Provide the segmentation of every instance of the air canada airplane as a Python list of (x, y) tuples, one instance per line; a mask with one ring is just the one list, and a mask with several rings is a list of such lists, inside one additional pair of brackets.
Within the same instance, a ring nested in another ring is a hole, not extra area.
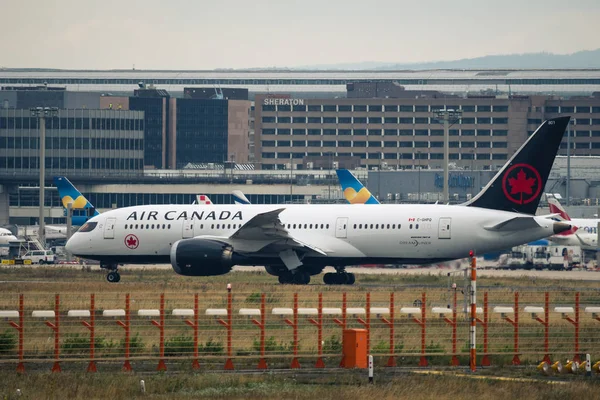
[(427, 264), (463, 258), (472, 250), (479, 254), (507, 248), (539, 239), (570, 229), (570, 225), (535, 213), (569, 117), (561, 117), (544, 121), (480, 193), (467, 203), (459, 206), (383, 204), (376, 207), (364, 204), (341, 205), (216, 205), (209, 207), (194, 205), (153, 205), (129, 207), (108, 211), (92, 218), (67, 242), (66, 249), (74, 255), (100, 261), (102, 267), (111, 270), (106, 279), (111, 282), (119, 282), (118, 265), (124, 263), (170, 263), (176, 273), (188, 276), (210, 276), (228, 273), (234, 265), (265, 266), (267, 272), (278, 277), (280, 283), (308, 284), (311, 276), (321, 273), (325, 266), (333, 266), (337, 272), (324, 274), (325, 284), (353, 284), (356, 278), (344, 269), (349, 265), (392, 263), (399, 264)]

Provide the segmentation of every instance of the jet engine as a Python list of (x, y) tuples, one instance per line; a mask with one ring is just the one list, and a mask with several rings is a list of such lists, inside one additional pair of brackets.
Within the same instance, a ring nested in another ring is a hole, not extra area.
[(179, 240), (173, 244), (170, 253), (170, 258), (171, 264), (175, 272), (181, 275), (192, 276), (208, 276), (221, 275), (230, 272), (234, 264), (234, 254), (233, 249), (229, 245), (216, 241), (198, 238), (192, 238)]

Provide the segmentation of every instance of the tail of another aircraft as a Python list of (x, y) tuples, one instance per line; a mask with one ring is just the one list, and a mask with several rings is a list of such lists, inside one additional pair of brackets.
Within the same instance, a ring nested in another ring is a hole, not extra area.
[[(566, 211), (555, 197), (548, 196), (547, 200), (548, 200), (550, 212), (552, 214), (558, 214), (560, 219), (564, 221), (571, 221), (571, 219)], [(574, 234), (578, 230), (578, 226), (572, 226), (572, 228), (566, 231), (557, 234), (561, 236), (566, 236)]]
[(380, 204), (379, 202), (370, 192), (349, 170), (343, 169), (338, 169), (336, 171), (344, 196), (348, 203), (353, 204)]
[(89, 219), (94, 216), (99, 215), (99, 213), (95, 208), (74, 186), (66, 177), (63, 176), (53, 177), (54, 185), (57, 187), (60, 199), (65, 209), (65, 217), (66, 215), (67, 205), (71, 202), (73, 211), (72, 224), (78, 226), (82, 225)]
[(244, 194), (239, 190), (233, 190), (232, 193), (233, 199), (235, 204), (239, 204), (246, 205), (251, 204), (250, 202)]
[(464, 205), (469, 206), (535, 215), (541, 197), (561, 141), (570, 118), (568, 116), (551, 119), (543, 122), (538, 128), (485, 187), (482, 191)]
[(196, 195), (196, 199), (195, 203), (201, 205), (211, 205), (213, 204), (209, 196), (205, 195)]
[(551, 197), (549, 196), (547, 200), (548, 200), (549, 207), (550, 213), (555, 214), (559, 214), (561, 219), (566, 221), (570, 221), (571, 220), (565, 209), (562, 206), (559, 201), (555, 197)]

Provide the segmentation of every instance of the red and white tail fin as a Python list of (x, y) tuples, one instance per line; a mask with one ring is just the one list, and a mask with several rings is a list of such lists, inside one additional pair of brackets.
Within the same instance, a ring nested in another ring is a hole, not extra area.
[(197, 204), (202, 205), (211, 205), (213, 204), (209, 197), (206, 195), (198, 195), (196, 196)]
[[(571, 220), (569, 216), (558, 200), (554, 197), (548, 197), (548, 201), (550, 213), (554, 214), (558, 214), (562, 220), (567, 221)], [(557, 235), (566, 236), (574, 234), (578, 229), (578, 227), (572, 225), (572, 228)]]
[(550, 213), (555, 214), (559, 214), (562, 220), (569, 221), (571, 220), (566, 211), (555, 197), (548, 197), (548, 201), (550, 212)]

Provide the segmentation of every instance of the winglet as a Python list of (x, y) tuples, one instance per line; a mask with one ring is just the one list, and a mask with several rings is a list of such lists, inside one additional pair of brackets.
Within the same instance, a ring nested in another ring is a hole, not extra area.
[(348, 203), (353, 204), (381, 204), (360, 181), (347, 169), (338, 169), (336, 171), (344, 196)]

